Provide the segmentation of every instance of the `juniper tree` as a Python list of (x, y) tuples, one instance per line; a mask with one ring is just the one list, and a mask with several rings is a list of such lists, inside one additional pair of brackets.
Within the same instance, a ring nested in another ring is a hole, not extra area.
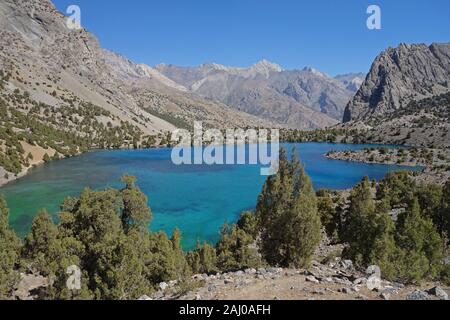
[(266, 261), (272, 265), (303, 267), (307, 265), (320, 241), (321, 225), (317, 205), (317, 200), (310, 180), (293, 150), (293, 156), (289, 162), (286, 152), (283, 148), (280, 153), (279, 170), (277, 174), (268, 178), (259, 197), (256, 212), (260, 234), (260, 242), (261, 252)]
[[(238, 225), (233, 225), (225, 224), (221, 230), (221, 237), (216, 246), (217, 258), (217, 265), (219, 269), (224, 271), (236, 269), (257, 268), (262, 265), (261, 257), (255, 245), (256, 241), (252, 235), (245, 230), (253, 231), (249, 227), (252, 223), (247, 219), (252, 219), (250, 215), (246, 214), (243, 214)], [(243, 227), (242, 229), (239, 225)]]
[(339, 224), (340, 221), (336, 206), (333, 200), (330, 190), (321, 189), (316, 192), (317, 199), (318, 209), (321, 220), (322, 225), (323, 225), (328, 236), (331, 240), (336, 241), (338, 240), (338, 236)]
[(413, 197), (409, 202), (407, 210), (399, 217), (397, 229), (397, 242), (399, 247), (402, 251), (402, 258), (399, 263), (401, 266), (400, 274), (405, 280), (417, 282), (427, 277), (436, 277), (441, 268), (442, 250), (442, 241), (431, 219), (422, 215), (420, 206), (417, 198)]
[(58, 237), (58, 229), (46, 210), (41, 210), (33, 220), (30, 232), (26, 237), (24, 242), (23, 253), (24, 257), (31, 268), (45, 276), (54, 276), (58, 268), (58, 262), (57, 258), (61, 249), (61, 246)]
[(19, 274), (16, 269), (19, 262), (19, 258), (20, 242), (13, 230), (10, 229), (9, 222), (9, 210), (7, 207), (6, 202), (2, 196), (0, 196), (0, 300), (9, 298), (14, 287), (20, 279)]
[(135, 186), (136, 179), (135, 177), (126, 175), (121, 178), (122, 182), (125, 183), (125, 187), (121, 191), (121, 195), (123, 202), (123, 206), (121, 216), (122, 224), (126, 233), (131, 229), (137, 229), (142, 232), (147, 232), (151, 219), (151, 211), (148, 205), (148, 198), (142, 193), (140, 189)]
[(187, 260), (191, 268), (193, 273), (209, 273), (218, 271), (217, 264), (217, 260), (216, 251), (214, 247), (205, 242), (204, 242), (203, 246), (198, 240), (197, 244), (196, 249), (192, 251), (187, 254)]
[(447, 181), (447, 182), (443, 188), (443, 190), (440, 207), (439, 208), (439, 215), (442, 227), (442, 234), (444, 239), (445, 237), (447, 242), (450, 241), (450, 181)]
[(346, 213), (343, 232), (342, 239), (349, 244), (348, 248), (344, 251), (344, 255), (348, 258), (352, 259), (356, 264), (363, 265), (369, 263), (369, 257), (372, 244), (372, 232), (370, 223), (372, 222), (375, 217), (375, 203), (372, 196), (369, 179), (367, 177), (352, 190), (350, 197), (350, 205)]

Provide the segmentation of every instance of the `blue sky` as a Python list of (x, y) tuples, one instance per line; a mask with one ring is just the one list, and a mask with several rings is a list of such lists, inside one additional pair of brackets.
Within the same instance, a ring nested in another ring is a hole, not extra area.
[[(248, 66), (263, 58), (277, 63), (288, 69), (296, 69), (311, 66), (331, 75), (350, 72), (368, 71), (373, 60), (381, 51), (390, 46), (396, 46), (401, 42), (416, 43), (450, 42), (450, 0), (317, 0), (313, 1), (295, 0), (52, 0), (62, 13), (71, 4), (80, 5), (82, 25), (97, 36), (103, 47), (123, 54), (134, 61), (154, 65), (162, 62), (187, 66), (210, 62), (236, 66)], [(380, 5), (382, 12), (382, 30), (368, 30), (366, 26), (367, 8), (371, 4)]]

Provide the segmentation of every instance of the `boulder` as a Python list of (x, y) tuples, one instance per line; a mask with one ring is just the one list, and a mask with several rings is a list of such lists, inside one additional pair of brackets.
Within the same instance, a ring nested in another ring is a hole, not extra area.
[(306, 282), (310, 282), (313, 283), (318, 284), (321, 282), (318, 279), (313, 276), (307, 276), (305, 279)]
[(442, 300), (448, 300), (448, 295), (442, 288), (438, 287), (435, 287), (427, 291), (428, 293), (429, 294), (437, 297)]
[(350, 260), (341, 260), (339, 263), (339, 265), (342, 269), (347, 270), (353, 270), (354, 268), (353, 262)]
[(380, 299), (381, 298), (384, 300), (390, 300), (391, 295), (390, 294), (386, 292), (382, 292), (380, 295)]
[(427, 292), (417, 290), (413, 292), (406, 297), (407, 300), (429, 300), (429, 296)]

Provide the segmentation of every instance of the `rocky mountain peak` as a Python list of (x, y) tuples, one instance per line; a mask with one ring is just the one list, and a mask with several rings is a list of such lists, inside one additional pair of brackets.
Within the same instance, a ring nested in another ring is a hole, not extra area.
[(391, 113), (406, 106), (411, 102), (450, 91), (450, 43), (428, 45), (422, 44), (401, 44), (396, 48), (388, 48), (376, 58), (367, 77), (355, 97), (347, 106), (344, 117), (344, 122), (355, 120), (365, 120), (375, 116)]
[(329, 78), (330, 77), (326, 74), (312, 67), (306, 67), (301, 71), (305, 72), (310, 73), (317, 76), (325, 78)]
[(255, 70), (259, 71), (263, 73), (274, 72), (282, 72), (283, 70), (283, 68), (279, 65), (275, 63), (273, 63), (265, 59), (262, 59), (254, 65), (251, 67)]

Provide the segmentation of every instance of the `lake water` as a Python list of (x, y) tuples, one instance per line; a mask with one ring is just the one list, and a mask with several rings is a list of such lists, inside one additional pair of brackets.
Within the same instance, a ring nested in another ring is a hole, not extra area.
[[(192, 248), (197, 240), (214, 242), (218, 240), (220, 226), (226, 221), (235, 222), (241, 211), (254, 208), (266, 177), (260, 176), (260, 167), (256, 165), (236, 165), (192, 166), (186, 165), (176, 166), (170, 161), (171, 149), (152, 149), (151, 150), (101, 151), (87, 153), (78, 157), (57, 161), (35, 168), (26, 176), (1, 188), (0, 193), (4, 195), (11, 211), (10, 221), (14, 229), (22, 236), (28, 232), (33, 218), (40, 208), (45, 208), (56, 217), (61, 202), (68, 196), (77, 196), (86, 186), (96, 189), (110, 187), (120, 187), (119, 178), (125, 173), (135, 175), (138, 179), (137, 184), (148, 197), (153, 213), (152, 230), (165, 230), (169, 235), (176, 226), (183, 232), (183, 247)], [(352, 187), (365, 176), (375, 179), (381, 179), (389, 172), (408, 168), (392, 165), (376, 165), (339, 161), (326, 159), (324, 155), (331, 150), (355, 150), (364, 148), (369, 145), (356, 145), (317, 143), (304, 143), (300, 144), (284, 144), (290, 150), (294, 145), (316, 188), (345, 189)]]

